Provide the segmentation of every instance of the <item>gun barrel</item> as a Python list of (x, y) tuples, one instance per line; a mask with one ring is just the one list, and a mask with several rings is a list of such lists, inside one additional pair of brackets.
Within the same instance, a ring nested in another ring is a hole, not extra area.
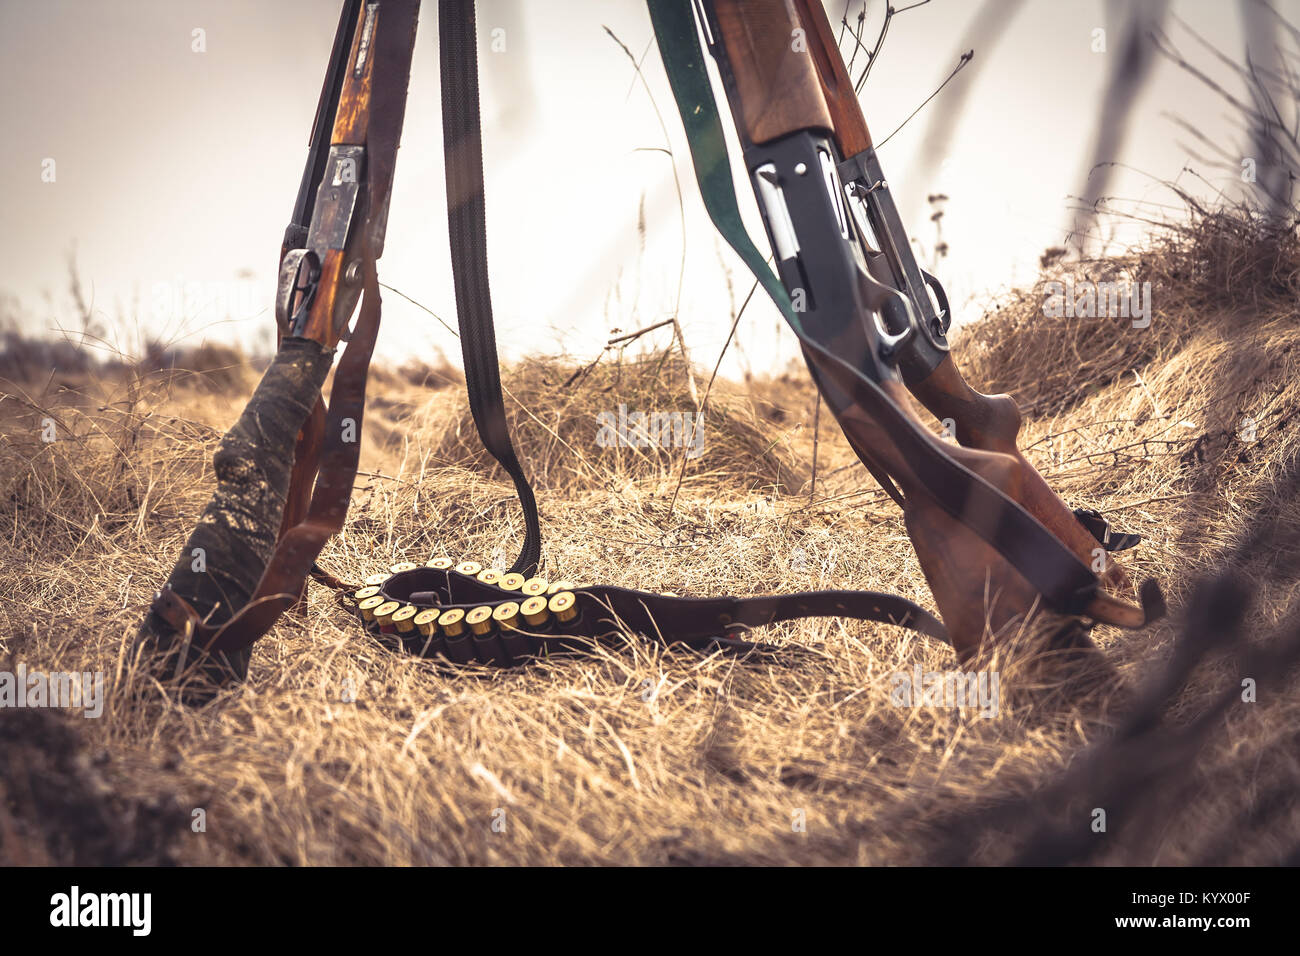
[(286, 231), (284, 250), (302, 247), (306, 242), (307, 230), (311, 220), (318, 185), (323, 177), (331, 143), (331, 135), (347, 63), (351, 38), (364, 0), (346, 0), (341, 11), (326, 75), (324, 79), (310, 138), (307, 159), (289, 226)]

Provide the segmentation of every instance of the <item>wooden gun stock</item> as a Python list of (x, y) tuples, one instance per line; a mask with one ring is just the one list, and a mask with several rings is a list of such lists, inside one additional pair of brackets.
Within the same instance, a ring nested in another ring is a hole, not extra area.
[(824, 99), (831, 117), (833, 135), (844, 157), (854, 156), (872, 147), (872, 142), (859, 101), (826, 17), (817, 0), (792, 0), (792, 5), (805, 31), (804, 39), (819, 78)]
[[(955, 423), (957, 441), (967, 447), (1001, 453), (1012, 457), (1023, 479), (1019, 502), (1091, 567), (1100, 549), (1098, 542), (1079, 522), (1062, 499), (1052, 490), (1043, 477), (1026, 459), (1016, 444), (1023, 418), (1014, 400), (1008, 395), (986, 395), (974, 390), (962, 377), (950, 355), (925, 379), (911, 386), (911, 393), (940, 420), (949, 419)], [(1119, 588), (1131, 587), (1130, 581), (1118, 564), (1103, 558), (1105, 565), (1101, 578), (1105, 584)]]
[(733, 103), (739, 107), (733, 114), (741, 139), (756, 143), (766, 143), (797, 131), (814, 128), (832, 131), (834, 125), (813, 63), (797, 41), (791, 25), (799, 22), (792, 0), (766, 0), (757, 4), (746, 0), (715, 0), (712, 6), (730, 69), (729, 81), (734, 84)]
[(808, 0), (714, 0), (712, 8), (726, 51), (738, 109), (733, 116), (741, 137), (759, 145), (801, 130), (816, 128), (831, 132), (844, 157), (858, 154), (872, 145), (860, 105), (824, 14), (815, 11)]

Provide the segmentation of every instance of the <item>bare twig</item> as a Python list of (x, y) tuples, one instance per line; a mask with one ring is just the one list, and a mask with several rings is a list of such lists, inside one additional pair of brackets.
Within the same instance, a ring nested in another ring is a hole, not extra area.
[[(677, 292), (672, 321), (676, 339), (683, 358), (688, 390), (697, 414), (702, 410), (690, 358), (679, 320), (686, 258), (686, 222), (682, 192), (674, 155), (670, 150), (665, 150), (670, 159), (681, 224), (682, 242)], [(667, 126), (643, 72), (641, 65), (624, 42), (607, 26), (602, 26), (606, 33), (624, 52), (632, 63), (637, 76), (640, 80), (659, 123), (666, 143), (670, 141)]]

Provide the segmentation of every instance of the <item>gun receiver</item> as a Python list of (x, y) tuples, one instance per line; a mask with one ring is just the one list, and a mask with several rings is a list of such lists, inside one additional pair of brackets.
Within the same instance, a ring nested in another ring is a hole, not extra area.
[(361, 293), (360, 224), (365, 221), (368, 196), (366, 137), (370, 110), (374, 63), (373, 46), (382, 4), (351, 0), (345, 3), (315, 122), (309, 156), (290, 225), (286, 229), (275, 308), (282, 335), (311, 339), (330, 349), (343, 337)]

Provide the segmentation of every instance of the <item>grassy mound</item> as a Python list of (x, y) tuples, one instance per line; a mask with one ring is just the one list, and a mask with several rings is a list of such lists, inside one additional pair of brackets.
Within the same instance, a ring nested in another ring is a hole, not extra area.
[[(727, 383), (714, 388), (703, 416), (699, 416), (691, 399), (681, 356), (675, 352), (594, 363), (581, 368), (561, 359), (535, 358), (519, 364), (506, 378), (508, 419), (519, 456), (539, 489), (560, 491), (679, 473), (685, 458), (684, 478), (694, 487), (726, 488), (734, 493), (737, 476), (743, 476), (743, 489), (797, 493), (809, 477), (809, 468), (791, 448), (788, 436), (772, 432), (758, 416), (749, 397)], [(422, 431), (442, 434), (433, 445), (435, 459), (501, 477), (502, 473), (481, 446), (465, 401), (458, 401), (450, 425), (443, 424), (444, 406), (415, 424)]]

